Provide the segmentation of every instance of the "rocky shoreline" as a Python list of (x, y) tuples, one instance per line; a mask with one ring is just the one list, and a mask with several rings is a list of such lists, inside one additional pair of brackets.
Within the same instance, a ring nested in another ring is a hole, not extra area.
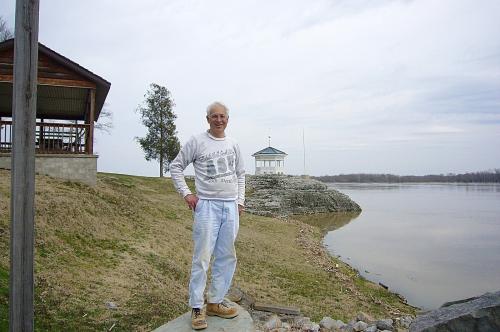
[(277, 312), (273, 312), (272, 306), (268, 306), (268, 310), (258, 310), (252, 298), (238, 289), (233, 289), (233, 295), (237, 294), (235, 300), (249, 312), (253, 320), (256, 332), (373, 332), (387, 332), (391, 331), (400, 332), (487, 332), (500, 331), (500, 291), (493, 293), (486, 293), (480, 296), (462, 300), (446, 303), (438, 309), (422, 312), (416, 316), (402, 315), (391, 318), (377, 319), (363, 312), (359, 312), (356, 317), (346, 323), (341, 320), (336, 320), (330, 317), (323, 317), (319, 323), (311, 321), (310, 317), (300, 316), (300, 310), (276, 307)]
[(285, 175), (257, 175), (257, 176), (246, 176), (246, 210), (250, 213), (265, 216), (282, 217), (297, 214), (309, 214), (333, 212), (361, 212), (361, 207), (346, 195), (335, 190), (329, 188), (322, 182), (305, 177)]
[(406, 316), (394, 319), (379, 319), (377, 320), (362, 312), (360, 312), (357, 317), (346, 323), (340, 320), (336, 320), (329, 317), (324, 317), (319, 323), (313, 322), (307, 317), (281, 318), (277, 315), (273, 315), (265, 322), (255, 322), (256, 326), (256, 332), (286, 332), (290, 331), (313, 332), (337, 332), (335, 331), (349, 332), (353, 331), (360, 332), (375, 332), (398, 331), (400, 332), (407, 331), (414, 318), (410, 316)]
[(393, 331), (403, 332), (408, 330), (409, 326), (413, 321), (415, 317), (408, 315), (399, 316), (392, 319), (376, 319), (369, 315), (363, 312), (359, 312), (351, 321), (345, 323), (341, 320), (336, 320), (330, 317), (323, 317), (320, 322), (314, 322), (310, 318), (300, 314), (300, 309), (269, 305), (267, 306), (257, 305), (252, 297), (247, 294), (239, 288), (232, 288), (228, 296), (229, 299), (237, 303), (250, 313), (255, 327), (255, 332), (292, 332), (296, 331), (305, 332), (370, 332)]

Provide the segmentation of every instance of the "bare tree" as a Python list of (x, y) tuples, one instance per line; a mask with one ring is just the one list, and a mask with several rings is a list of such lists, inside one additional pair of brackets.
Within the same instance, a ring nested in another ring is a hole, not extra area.
[(4, 17), (0, 16), (0, 42), (1, 42), (14, 37), (14, 36), (11, 30), (8, 28), (7, 23), (3, 18)]
[(108, 105), (106, 102), (100, 113), (99, 118), (94, 127), (97, 130), (110, 134), (113, 127), (113, 114), (111, 110), (109, 110)]

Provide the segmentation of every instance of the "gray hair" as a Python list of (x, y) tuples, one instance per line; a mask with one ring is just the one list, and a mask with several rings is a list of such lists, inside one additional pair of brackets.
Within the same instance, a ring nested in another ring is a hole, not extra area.
[(217, 107), (220, 107), (224, 109), (227, 116), (229, 116), (229, 110), (227, 106), (220, 102), (217, 101), (212, 103), (207, 107), (206, 113), (207, 111), (207, 116), (210, 116), (212, 110)]

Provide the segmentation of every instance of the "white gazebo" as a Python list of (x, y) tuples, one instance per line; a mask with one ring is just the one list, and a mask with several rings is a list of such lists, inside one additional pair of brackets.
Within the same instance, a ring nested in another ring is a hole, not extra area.
[(284, 174), (284, 158), (288, 155), (284, 152), (270, 146), (264, 149), (257, 152), (252, 155), (255, 159), (255, 175), (266, 174)]

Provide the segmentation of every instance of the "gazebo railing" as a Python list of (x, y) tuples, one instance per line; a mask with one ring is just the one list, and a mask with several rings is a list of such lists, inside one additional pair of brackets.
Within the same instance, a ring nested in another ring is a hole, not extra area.
[[(36, 122), (36, 134), (35, 139), (36, 153), (49, 154), (84, 154), (88, 153), (89, 149), (86, 143), (87, 134), (90, 129), (90, 125), (86, 124), (56, 123), (48, 122)], [(13, 135), (12, 121), (0, 120), (0, 153), (10, 153), (12, 149)]]

